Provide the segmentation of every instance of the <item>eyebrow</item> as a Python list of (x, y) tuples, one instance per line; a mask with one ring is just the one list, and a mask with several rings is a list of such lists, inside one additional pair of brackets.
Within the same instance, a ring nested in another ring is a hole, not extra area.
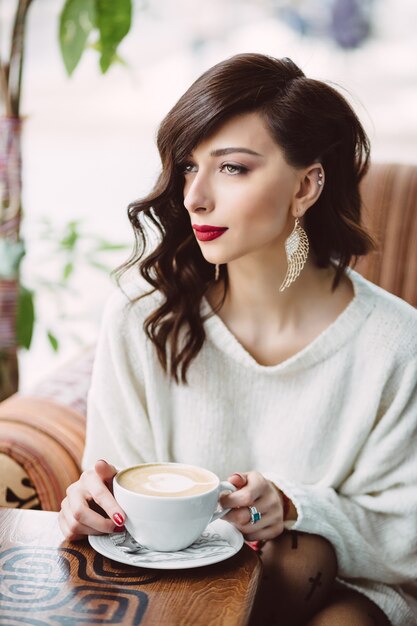
[(227, 147), (229, 148), (218, 149), (210, 152), (210, 156), (215, 157), (222, 156), (234, 153), (244, 153), (249, 154), (255, 156), (261, 157), (264, 156), (250, 149), (243, 147)]

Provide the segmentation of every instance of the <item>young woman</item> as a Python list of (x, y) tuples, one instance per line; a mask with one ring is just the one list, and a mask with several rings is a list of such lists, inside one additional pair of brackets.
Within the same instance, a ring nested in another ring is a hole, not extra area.
[[(369, 143), (361, 124), (343, 97), (328, 84), (307, 78), (292, 61), (245, 53), (213, 66), (192, 85), (162, 122), (157, 139), (163, 170), (150, 196), (129, 206), (129, 215), (136, 237), (136, 248), (125, 268), (140, 270), (111, 299), (105, 311), (90, 393), (83, 475), (68, 491), (59, 518), (65, 537), (75, 539), (89, 533), (108, 533), (125, 520), (108, 487), (116, 468), (149, 461), (174, 461), (202, 465), (231, 480), (240, 489), (223, 499), (232, 510), (227, 517), (250, 541), (262, 541), (266, 578), (260, 606), (265, 624), (355, 625), (390, 624), (397, 626), (416, 624), (417, 530), (417, 313), (413, 308), (360, 277), (348, 264), (371, 248), (373, 242), (360, 224), (359, 183), (368, 166)], [(96, 511), (98, 504), (109, 518)]]

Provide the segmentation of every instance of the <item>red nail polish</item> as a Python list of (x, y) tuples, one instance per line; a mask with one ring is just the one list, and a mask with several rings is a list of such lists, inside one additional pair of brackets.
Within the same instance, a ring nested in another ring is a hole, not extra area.
[(125, 520), (124, 520), (123, 516), (119, 513), (115, 513), (113, 516), (113, 519), (117, 526), (119, 526), (119, 527), (123, 525)]
[(252, 541), (246, 540), (246, 544), (256, 552), (260, 553), (266, 542), (263, 540), (258, 540)]
[(114, 532), (122, 532), (126, 530), (124, 525), (120, 526), (116, 526), (113, 531)]

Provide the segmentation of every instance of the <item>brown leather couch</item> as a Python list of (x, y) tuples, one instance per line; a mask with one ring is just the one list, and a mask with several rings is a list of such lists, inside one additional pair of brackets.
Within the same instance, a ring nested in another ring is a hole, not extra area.
[[(0, 404), (0, 506), (58, 510), (67, 486), (78, 478), (84, 440), (86, 399), (93, 357), (92, 348), (39, 386), (28, 396), (17, 394)], [(378, 250), (361, 259), (356, 267), (364, 276), (417, 307), (417, 165), (374, 163), (371, 167), (363, 183), (364, 221), (378, 242)]]

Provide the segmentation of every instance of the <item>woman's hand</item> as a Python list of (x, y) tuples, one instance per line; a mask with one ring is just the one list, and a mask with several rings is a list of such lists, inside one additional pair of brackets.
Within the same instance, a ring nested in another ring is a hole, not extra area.
[[(221, 502), (223, 507), (233, 509), (222, 518), (232, 523), (243, 533), (246, 541), (270, 540), (280, 535), (284, 529), (282, 496), (274, 484), (258, 472), (253, 471), (248, 473), (234, 474), (227, 480), (237, 487), (237, 491), (222, 497)], [(256, 507), (257, 511), (261, 513), (261, 519), (252, 524), (250, 508), (252, 506)]]
[[(89, 534), (104, 534), (114, 532), (122, 528), (125, 520), (125, 515), (114, 498), (110, 487), (113, 477), (117, 473), (117, 469), (102, 459), (95, 464), (94, 470), (85, 471), (76, 482), (70, 485), (67, 490), (67, 495), (61, 503), (61, 510), (59, 514), (59, 525), (66, 539), (71, 540), (80, 539)], [(93, 507), (104, 510), (102, 514), (95, 511)], [(103, 514), (107, 514), (107, 519)]]

